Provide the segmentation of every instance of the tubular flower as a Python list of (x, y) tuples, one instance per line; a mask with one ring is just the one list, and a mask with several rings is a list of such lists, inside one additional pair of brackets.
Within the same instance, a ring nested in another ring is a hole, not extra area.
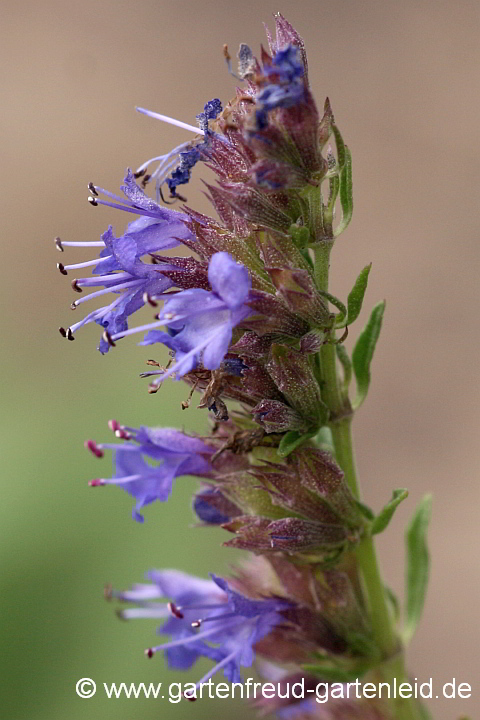
[[(185, 214), (162, 207), (147, 197), (134, 181), (129, 170), (122, 187), (126, 200), (91, 184), (90, 189), (94, 194), (93, 201), (94, 205), (105, 204), (142, 216), (128, 224), (126, 232), (121, 237), (115, 238), (111, 225), (98, 242), (66, 242), (56, 239), (56, 246), (62, 252), (65, 246), (96, 247), (101, 248), (99, 258), (80, 263), (67, 265), (58, 262), (57, 267), (64, 276), (73, 270), (93, 266), (93, 275), (89, 278), (77, 278), (72, 281), (72, 288), (80, 294), (84, 288), (102, 288), (73, 301), (72, 310), (90, 300), (114, 293), (114, 300), (107, 305), (91, 312), (78, 322), (66, 329), (60, 328), (61, 334), (71, 340), (78, 329), (89, 322), (97, 322), (110, 336), (128, 329), (128, 317), (145, 305), (145, 297), (153, 294), (158, 296), (173, 284), (171, 280), (159, 272), (157, 268), (142, 261), (142, 257), (178, 246), (182, 240), (191, 240), (192, 236), (185, 223), (188, 218)], [(102, 353), (106, 353), (110, 347), (108, 341), (102, 337), (99, 348)], [(98, 193), (105, 194), (116, 202), (99, 200)], [(164, 269), (175, 269), (172, 265)]]
[[(85, 445), (98, 457), (102, 457), (105, 449), (113, 450), (114, 461), (114, 473), (111, 479), (99, 478), (90, 481), (90, 486), (118, 485), (128, 492), (137, 501), (132, 513), (135, 520), (142, 523), (144, 519), (139, 511), (145, 506), (157, 500), (164, 502), (169, 498), (176, 477), (192, 474), (199, 475), (208, 474), (211, 468), (208, 458), (215, 450), (198, 438), (189, 436), (175, 429), (139, 427), (139, 429), (121, 426), (113, 420), (110, 425), (117, 436), (125, 441), (121, 444), (111, 443), (99, 444), (89, 441)], [(148, 458), (159, 464), (152, 465), (144, 458)]]
[[(227, 252), (219, 252), (212, 256), (208, 269), (208, 279), (212, 289), (211, 293), (201, 288), (185, 290), (165, 301), (163, 310), (159, 313), (157, 322), (112, 336), (113, 341), (128, 334), (149, 330), (141, 345), (148, 345), (161, 342), (175, 352), (176, 364), (170, 371), (160, 373), (162, 381), (175, 371), (178, 379), (196, 367), (201, 360), (204, 368), (211, 370), (217, 369), (228, 351), (232, 338), (233, 329), (251, 314), (251, 310), (246, 303), (251, 286), (251, 282), (247, 269), (235, 262)], [(168, 329), (167, 333), (153, 329), (159, 326), (164, 326)]]
[[(291, 603), (280, 598), (252, 599), (234, 590), (226, 580), (212, 573), (210, 582), (175, 571), (151, 571), (147, 576), (152, 581), (153, 585), (137, 585), (130, 591), (112, 594), (122, 601), (139, 603), (138, 607), (122, 611), (121, 616), (126, 619), (142, 617), (157, 618), (172, 616), (159, 630), (160, 634), (170, 635), (172, 639), (164, 644), (150, 648), (145, 653), (150, 657), (160, 651), (164, 652), (170, 667), (181, 669), (189, 669), (199, 657), (206, 657), (214, 661), (215, 665), (195, 686), (204, 683), (221, 670), (231, 682), (241, 682), (240, 667), (250, 667), (255, 659), (255, 645), (286, 619), (281, 614), (292, 607)], [(150, 600), (165, 597), (171, 599), (168, 604), (151, 603)], [(195, 699), (195, 687), (188, 694), (189, 699)]]

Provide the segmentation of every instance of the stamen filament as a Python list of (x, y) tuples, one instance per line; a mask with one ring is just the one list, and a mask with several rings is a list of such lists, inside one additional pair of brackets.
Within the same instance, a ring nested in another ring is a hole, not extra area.
[(196, 127), (175, 119), (140, 107), (134, 108), (140, 113), (161, 121), (190, 131), (196, 134), (204, 134), (200, 128)]

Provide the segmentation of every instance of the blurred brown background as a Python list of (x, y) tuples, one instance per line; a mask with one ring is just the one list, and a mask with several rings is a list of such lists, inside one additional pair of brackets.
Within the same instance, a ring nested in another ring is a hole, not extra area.
[[(70, 284), (57, 273), (53, 237), (58, 234), (66, 240), (95, 240), (111, 221), (119, 231), (128, 219), (112, 210), (88, 208), (86, 183), (91, 180), (117, 192), (125, 170), (187, 138), (185, 133), (134, 113), (135, 104), (191, 122), (209, 98), (230, 99), (235, 84), (223, 65), (222, 44), (227, 41), (233, 51), (242, 40), (257, 48), (264, 39), (262, 20), (272, 25), (271, 13), (280, 9), (306, 38), (313, 89), (320, 104), (328, 93), (339, 125), (354, 155), (355, 218), (334, 252), (332, 292), (344, 297), (362, 266), (373, 260), (368, 307), (385, 296), (389, 302), (381, 341), (376, 354), (371, 392), (356, 421), (357, 453), (366, 501), (379, 509), (395, 487), (408, 486), (412, 493), (379, 543), (387, 581), (401, 594), (403, 586), (403, 526), (423, 492), (433, 491), (435, 500), (430, 539), (433, 563), (426, 613), (408, 656), (412, 673), (422, 681), (432, 677), (437, 686), (454, 678), (473, 685), (472, 700), (434, 700), (429, 707), (437, 720), (473, 715), (480, 705), (479, 679), (478, 443), (479, 160), (479, 4), (473, 1), (321, 1), (206, 2), (54, 0), (1, 3), (0, 161), (4, 186), (1, 193), (3, 366), (1, 538), (5, 705), (7, 720), (158, 717), (186, 714), (186, 706), (139, 700), (78, 699), (73, 686), (85, 675), (98, 681), (179, 680), (178, 674), (166, 674), (160, 658), (147, 667), (141, 652), (151, 642), (153, 626), (118, 623), (100, 597), (103, 580), (111, 580), (120, 588), (140, 579), (149, 567), (176, 566), (199, 574), (225, 570), (236, 555), (219, 547), (222, 535), (188, 528), (194, 519), (185, 508), (194, 483), (181, 480), (168, 507), (152, 506), (143, 528), (130, 521), (130, 500), (114, 488), (89, 492), (84, 481), (100, 471), (81, 446), (85, 437), (106, 438), (105, 421), (112, 416), (133, 425), (141, 422), (201, 428), (206, 420), (199, 410), (181, 414), (182, 386), (173, 384), (164, 396), (149, 396), (137, 376), (149, 354), (128, 341), (104, 358), (97, 353), (98, 329), (89, 325), (72, 344), (61, 340), (56, 327), (70, 323)], [(187, 708), (198, 717), (225, 715), (225, 700)], [(188, 189), (189, 204), (207, 210), (198, 173)], [(71, 248), (66, 261), (85, 260)]]

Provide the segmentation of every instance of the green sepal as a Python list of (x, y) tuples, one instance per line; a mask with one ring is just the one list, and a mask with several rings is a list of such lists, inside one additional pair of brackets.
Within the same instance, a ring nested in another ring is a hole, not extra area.
[(426, 538), (431, 512), (432, 499), (431, 495), (426, 495), (418, 505), (406, 531), (405, 537), (406, 547), (406, 557), (405, 620), (403, 633), (404, 641), (408, 642), (413, 636), (422, 614), (428, 583), (430, 561)]
[(341, 383), (341, 389), (344, 396), (348, 396), (348, 390), (352, 377), (352, 363), (347, 351), (344, 345), (338, 342), (335, 346), (338, 359), (342, 365), (343, 371), (343, 379)]
[(342, 218), (334, 232), (334, 237), (338, 237), (348, 226), (351, 220), (353, 213), (353, 195), (352, 172), (352, 160), (350, 151), (347, 146), (344, 146), (345, 156), (345, 163), (340, 173), (340, 188), (339, 193), (342, 212)]
[(380, 660), (381, 653), (376, 643), (369, 637), (363, 633), (353, 631), (349, 631), (345, 636), (349, 649), (354, 654), (365, 658), (369, 658), (373, 661)]
[(335, 453), (332, 433), (330, 428), (326, 425), (319, 430), (314, 439), (315, 444), (319, 449), (330, 453), (335, 458)]
[(358, 317), (360, 313), (368, 283), (368, 279), (372, 264), (371, 262), (370, 264), (364, 267), (357, 278), (353, 287), (348, 296), (347, 303), (348, 312), (345, 318), (336, 323), (336, 327), (344, 327), (353, 323)]
[(298, 431), (289, 431), (283, 436), (277, 449), (277, 453), (280, 457), (284, 458), (291, 454), (293, 451), (313, 437), (314, 437), (317, 431), (302, 434)]
[(296, 246), (301, 249), (305, 248), (308, 244), (310, 240), (310, 231), (308, 227), (294, 223), (290, 227), (288, 232)]
[(357, 387), (357, 393), (356, 398), (353, 404), (353, 409), (358, 409), (366, 398), (368, 391), (371, 377), (370, 372), (370, 366), (373, 356), (376, 344), (380, 333), (385, 307), (385, 301), (382, 301), (373, 308), (371, 315), (367, 324), (357, 340), (352, 355), (353, 368), (355, 375)]
[(393, 490), (392, 498), (375, 518), (372, 523), (370, 531), (372, 535), (380, 533), (385, 530), (394, 514), (397, 507), (400, 503), (408, 497), (408, 490), (403, 488)]

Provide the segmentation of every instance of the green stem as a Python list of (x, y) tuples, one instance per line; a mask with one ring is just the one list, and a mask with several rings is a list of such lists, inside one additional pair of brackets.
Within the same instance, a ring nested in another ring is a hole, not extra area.
[[(359, 544), (356, 551), (358, 566), (363, 579), (367, 605), (369, 609), (373, 637), (382, 654), (382, 661), (378, 668), (378, 675), (392, 686), (395, 678), (398, 685), (407, 680), (404, 662), (404, 653), (397, 636), (394, 622), (389, 609), (372, 536), (366, 535)], [(349, 405), (342, 396), (337, 374), (336, 350), (334, 344), (328, 343), (321, 347), (320, 358), (322, 389), (322, 398), (329, 408), (331, 415), (330, 425), (337, 462), (345, 473), (345, 479), (355, 497), (360, 500), (351, 429), (352, 416)], [(329, 258), (332, 244), (319, 244), (315, 249), (315, 275), (318, 288), (328, 293)], [(398, 699), (393, 702), (395, 720), (417, 720), (421, 717), (419, 708), (414, 699)]]

